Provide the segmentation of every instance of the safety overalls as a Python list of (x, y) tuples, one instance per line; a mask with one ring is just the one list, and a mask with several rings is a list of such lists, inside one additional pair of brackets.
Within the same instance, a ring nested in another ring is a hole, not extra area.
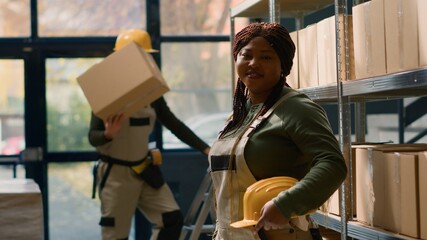
[[(178, 239), (182, 225), (182, 215), (171, 191), (168, 185), (164, 183), (158, 190), (150, 186), (128, 166), (117, 164), (111, 164), (100, 160), (98, 170), (98, 179), (105, 179), (104, 185), (98, 188), (101, 201), (101, 216), (102, 236), (103, 240), (107, 240), (127, 239), (129, 234), (132, 219), (137, 207), (143, 214), (153, 225), (153, 230), (151, 239)], [(117, 136), (110, 142), (100, 147), (96, 148), (101, 155), (106, 155), (116, 159), (122, 159), (129, 162), (138, 161), (148, 154), (148, 139), (154, 125), (156, 115), (154, 109), (148, 106), (135, 113), (131, 118), (125, 120)], [(106, 173), (108, 173), (107, 179), (104, 178)]]
[[(246, 163), (244, 156), (244, 149), (252, 131), (260, 123), (256, 121), (251, 121), (251, 126), (246, 129), (242, 127), (235, 137), (220, 139), (215, 142), (211, 148), (209, 159), (210, 169), (215, 191), (217, 214), (216, 230), (214, 236), (214, 240), (252, 240), (259, 239), (258, 235), (254, 235), (251, 229), (247, 228), (234, 228), (230, 227), (230, 223), (243, 219), (243, 196), (247, 187), (256, 182), (255, 178), (252, 174)], [(312, 240), (310, 233), (301, 231), (298, 229), (288, 228), (281, 230), (269, 231), (265, 232), (268, 239), (281, 240)], [(295, 94), (286, 95), (263, 116), (267, 118), (278, 104)], [(258, 106), (258, 112), (262, 106)], [(232, 161), (230, 166), (230, 158)], [(229, 168), (233, 169), (230, 172)]]

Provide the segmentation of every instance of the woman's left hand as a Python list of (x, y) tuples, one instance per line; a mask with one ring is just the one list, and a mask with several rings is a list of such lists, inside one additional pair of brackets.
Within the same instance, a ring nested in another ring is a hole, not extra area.
[(255, 227), (257, 233), (260, 229), (264, 228), (264, 230), (272, 230), (283, 229), (290, 226), (289, 223), (289, 219), (288, 219), (282, 215), (282, 214), (275, 204), (274, 203), (272, 199), (265, 204), (261, 210), (261, 215), (259, 220)]

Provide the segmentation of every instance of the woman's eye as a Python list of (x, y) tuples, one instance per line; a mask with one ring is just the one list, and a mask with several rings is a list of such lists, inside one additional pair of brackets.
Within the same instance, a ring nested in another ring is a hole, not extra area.
[(241, 56), (246, 59), (250, 58), (250, 55), (245, 53), (242, 53)]

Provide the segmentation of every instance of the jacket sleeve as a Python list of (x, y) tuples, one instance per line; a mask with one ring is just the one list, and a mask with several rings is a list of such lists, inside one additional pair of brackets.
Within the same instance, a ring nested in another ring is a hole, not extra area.
[(104, 133), (105, 128), (104, 123), (102, 119), (98, 117), (92, 112), (91, 114), (91, 118), (88, 136), (90, 144), (95, 147), (103, 145), (111, 141), (111, 140), (105, 138)]
[[(319, 207), (336, 191), (345, 179), (347, 175), (347, 168), (337, 140), (332, 131), (328, 120), (326, 114), (320, 106), (308, 100), (300, 101), (287, 101), (288, 107), (296, 110), (292, 111), (292, 123), (288, 129), (288, 133), (299, 148), (303, 151), (304, 158), (311, 161), (311, 167), (307, 174), (293, 187), (288, 190), (281, 193), (274, 201), (284, 215), (289, 218), (293, 213), (300, 215)], [(291, 105), (294, 103), (300, 103), (296, 105)]]
[(202, 152), (205, 149), (210, 146), (201, 139), (187, 126), (179, 119), (172, 113), (165, 100), (163, 97), (162, 97), (157, 100), (150, 105), (155, 109), (157, 116), (158, 120), (167, 128), (182, 141), (192, 147)]

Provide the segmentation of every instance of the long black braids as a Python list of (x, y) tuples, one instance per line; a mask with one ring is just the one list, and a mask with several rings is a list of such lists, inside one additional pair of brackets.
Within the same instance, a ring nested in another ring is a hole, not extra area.
[[(277, 23), (256, 22), (249, 25), (236, 34), (233, 45), (233, 53), (234, 61), (236, 61), (238, 54), (243, 47), (247, 45), (250, 41), (256, 37), (262, 37), (267, 40), (278, 55), (281, 61), (281, 74), (280, 79), (277, 84), (273, 87), (272, 91), (265, 102), (261, 111), (261, 115), (270, 109), (278, 99), (284, 86), (290, 87), (286, 82), (286, 78), (289, 74), (293, 64), (293, 60), (295, 53), (295, 46), (286, 28)], [(248, 99), (248, 90), (239, 77), (237, 83), (233, 101), (233, 113), (232, 118), (221, 133), (221, 137), (229, 131), (237, 128), (241, 125), (248, 112), (246, 108), (246, 103)]]

